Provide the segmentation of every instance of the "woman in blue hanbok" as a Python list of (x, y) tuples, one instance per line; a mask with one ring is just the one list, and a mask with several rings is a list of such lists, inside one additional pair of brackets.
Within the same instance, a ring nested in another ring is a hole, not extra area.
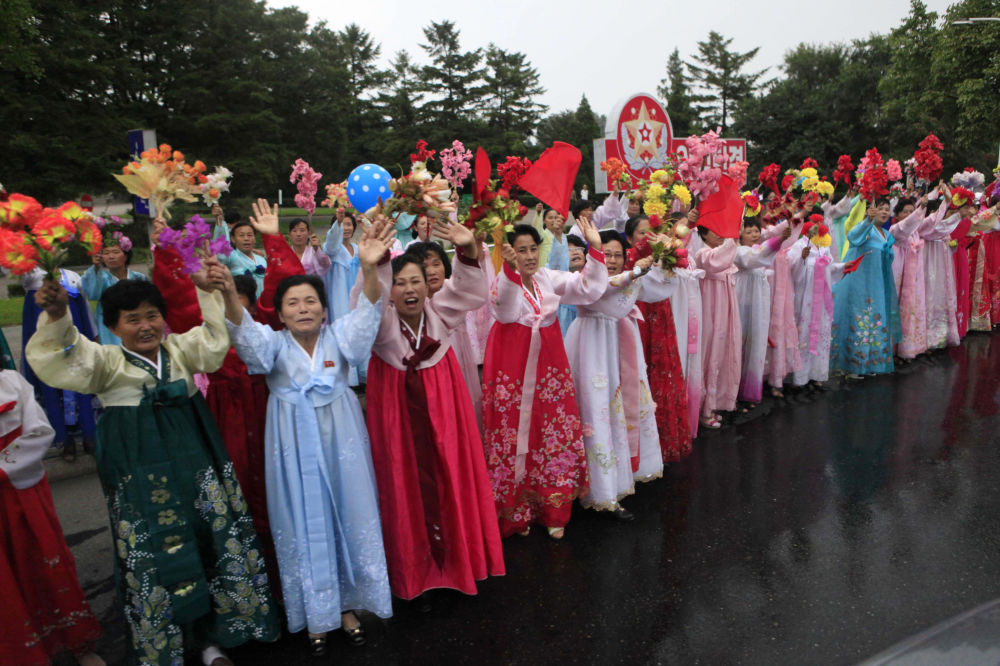
[[(353, 215), (338, 211), (325, 240), (323, 250), (331, 260), (331, 265), (323, 277), (329, 308), (329, 318), (332, 322), (350, 312), (350, 290), (354, 285), (361, 266), (358, 254), (358, 245), (353, 240), (356, 227), (356, 219)], [(365, 379), (369, 356), (367, 354), (361, 364), (351, 366), (349, 373), (349, 385), (356, 386)]]
[(849, 248), (844, 261), (861, 260), (857, 270), (847, 275), (833, 287), (834, 313), (832, 332), (830, 369), (853, 375), (881, 374), (894, 372), (893, 345), (899, 342), (901, 335), (898, 301), (892, 269), (895, 238), (881, 228), (891, 215), (889, 201), (880, 197), (868, 210), (867, 217), (847, 233)]
[[(269, 390), (265, 444), (265, 469), (268, 511), (275, 545), (289, 630), (295, 632), (308, 628), (314, 655), (325, 654), (326, 633), (342, 626), (352, 644), (364, 643), (364, 632), (351, 609), (366, 609), (381, 617), (391, 616), (391, 599), (369, 442), (360, 404), (347, 382), (348, 367), (368, 357), (380, 325), (382, 305), (376, 266), (393, 240), (394, 230), (378, 224), (366, 233), (357, 251), (364, 276), (364, 294), (353, 311), (325, 326), (326, 298), (321, 280), (313, 275), (293, 276), (282, 281), (274, 296), (275, 310), (286, 328), (279, 332), (254, 321), (241, 305), (230, 278), (225, 289), (227, 325), (234, 346), (251, 373), (266, 374)], [(278, 233), (277, 206), (272, 211), (262, 198), (254, 206), (253, 226), (263, 234)]]
[(105, 245), (101, 252), (94, 255), (94, 264), (81, 276), (81, 287), (87, 298), (93, 301), (98, 301), (96, 317), (98, 333), (98, 343), (118, 345), (122, 342), (119, 337), (114, 335), (104, 323), (102, 306), (99, 301), (104, 292), (111, 286), (124, 279), (137, 280), (148, 280), (148, 276), (128, 268), (132, 257), (132, 243), (126, 236), (113, 237), (108, 233), (104, 239)]
[(263, 293), (264, 287), (264, 276), (266, 271), (267, 259), (255, 252), (256, 236), (253, 228), (249, 222), (240, 220), (233, 224), (230, 231), (230, 240), (233, 250), (229, 255), (219, 255), (219, 259), (230, 271), (234, 275), (246, 274), (254, 278), (257, 285), (257, 294)]

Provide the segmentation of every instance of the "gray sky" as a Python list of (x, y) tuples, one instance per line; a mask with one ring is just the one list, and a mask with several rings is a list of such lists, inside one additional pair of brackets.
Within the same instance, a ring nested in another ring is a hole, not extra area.
[[(353, 22), (367, 30), (382, 47), (382, 62), (388, 62), (397, 50), (407, 50), (417, 63), (427, 62), (419, 45), (424, 40), (421, 28), (433, 21), (452, 20), (460, 31), (462, 48), (467, 50), (493, 43), (507, 50), (524, 52), (538, 72), (546, 92), (540, 100), (552, 112), (575, 108), (584, 92), (596, 113), (608, 114), (616, 102), (635, 92), (653, 92), (665, 74), (666, 61), (675, 46), (683, 59), (688, 59), (711, 29), (734, 39), (732, 47), (741, 52), (761, 47), (751, 68), (773, 67), (768, 74), (775, 77), (785, 52), (804, 41), (812, 43), (846, 42), (875, 32), (885, 33), (900, 23), (909, 11), (910, 0), (844, 0), (822, 3), (760, 2), (721, 0), (714, 2), (598, 2), (591, 0), (422, 0), (404, 3), (397, 0), (267, 0), (271, 7), (296, 6), (310, 15), (312, 24), (324, 19), (333, 30)], [(941, 14), (952, 3), (947, 0), (925, 0), (928, 8)]]

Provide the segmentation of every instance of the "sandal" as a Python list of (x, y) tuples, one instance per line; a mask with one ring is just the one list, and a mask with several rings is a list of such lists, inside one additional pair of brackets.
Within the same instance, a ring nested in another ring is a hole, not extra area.
[(358, 618), (353, 613), (351, 613), (358, 625), (352, 628), (348, 628), (342, 621), (341, 629), (345, 634), (350, 644), (354, 647), (359, 647), (365, 645), (367, 641), (366, 633)]
[(548, 527), (547, 530), (550, 537), (557, 540), (561, 540), (565, 534), (565, 527)]
[(525, 527), (525, 529), (517, 533), (519, 536), (524, 537), (529, 536), (531, 528), (529, 524), (529, 526)]
[(324, 657), (327, 653), (327, 638), (326, 633), (318, 636), (309, 635), (309, 640), (311, 652), (311, 656), (316, 657)]
[(783, 399), (785, 396), (781, 389), (776, 388), (772, 387), (770, 390), (771, 396), (776, 399)]
[(721, 428), (721, 422), (718, 417), (713, 415), (713, 416), (707, 419), (700, 419), (700, 424), (705, 427), (711, 429), (717, 429)]

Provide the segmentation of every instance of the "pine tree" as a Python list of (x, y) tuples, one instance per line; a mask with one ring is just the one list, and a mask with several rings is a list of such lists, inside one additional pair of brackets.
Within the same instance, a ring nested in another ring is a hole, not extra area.
[(427, 139), (432, 145), (451, 140), (447, 137), (468, 136), (475, 131), (482, 107), (485, 90), (483, 79), (485, 71), (481, 66), (483, 58), (482, 49), (462, 52), (459, 41), (460, 33), (451, 21), (434, 22), (423, 30), (427, 43), (420, 45), (431, 60), (431, 64), (423, 67), (420, 74), (423, 90), (429, 97), (422, 110), (432, 122), (428, 129)]
[(743, 67), (758, 54), (759, 47), (743, 53), (729, 50), (733, 38), (724, 39), (718, 32), (710, 31), (707, 41), (698, 42), (698, 54), (693, 57), (694, 63), (686, 63), (692, 80), (702, 92), (694, 98), (696, 113), (714, 129), (717, 125), (725, 132), (728, 128), (732, 117), (741, 102), (751, 96), (761, 77), (766, 73), (767, 69), (752, 73), (743, 73)]
[(488, 138), (484, 137), (487, 150), (507, 154), (519, 154), (524, 152), (524, 146), (547, 107), (536, 101), (546, 90), (539, 85), (539, 73), (532, 67), (523, 53), (506, 51), (490, 44), (486, 52), (486, 62), (484, 107)]
[(665, 102), (674, 135), (680, 137), (685, 137), (691, 134), (692, 130), (699, 125), (696, 114), (692, 106), (692, 97), (689, 91), (688, 80), (684, 70), (684, 64), (679, 55), (679, 50), (675, 48), (668, 61), (665, 78), (661, 81), (657, 91), (660, 96)]

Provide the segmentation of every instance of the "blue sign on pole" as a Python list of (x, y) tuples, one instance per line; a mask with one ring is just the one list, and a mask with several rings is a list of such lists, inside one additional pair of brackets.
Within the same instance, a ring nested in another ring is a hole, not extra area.
[[(128, 131), (128, 136), (129, 154), (131, 159), (138, 160), (142, 152), (151, 147), (156, 147), (156, 134), (155, 130), (144, 130), (138, 129)], [(138, 197), (134, 197), (134, 207), (136, 214), (150, 216), (150, 212), (149, 201)]]

